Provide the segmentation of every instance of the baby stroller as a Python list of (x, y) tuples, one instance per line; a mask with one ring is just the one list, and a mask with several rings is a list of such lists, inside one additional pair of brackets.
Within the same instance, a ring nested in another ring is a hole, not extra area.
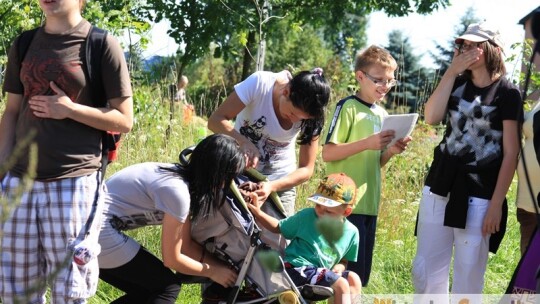
[[(284, 269), (283, 262), (280, 257), (278, 270), (270, 271), (255, 257), (257, 253), (267, 250), (275, 250), (282, 256), (287, 244), (286, 240), (280, 235), (258, 227), (246, 204), (238, 186), (247, 181), (258, 182), (267, 178), (255, 170), (249, 168), (244, 174), (237, 177), (226, 192), (226, 204), (218, 211), (207, 215), (192, 222), (192, 238), (219, 259), (227, 263), (238, 271), (238, 278), (234, 287), (226, 289), (215, 283), (203, 292), (203, 303), (245, 303), (310, 303), (327, 299), (333, 295), (332, 289), (327, 287), (313, 285), (295, 286)], [(265, 212), (279, 219), (286, 218), (280, 199), (276, 193), (272, 193), (262, 207)], [(184, 150), (181, 154), (181, 161), (186, 161), (193, 147)], [(214, 288), (217, 292), (211, 293)]]

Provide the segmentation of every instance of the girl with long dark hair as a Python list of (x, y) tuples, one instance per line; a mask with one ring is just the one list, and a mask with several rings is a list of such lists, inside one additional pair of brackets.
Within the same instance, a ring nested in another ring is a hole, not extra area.
[[(246, 160), (235, 139), (227, 135), (220, 134), (207, 137), (196, 146), (186, 163), (167, 164), (150, 162), (133, 165), (123, 169), (112, 176), (106, 183), (108, 191), (106, 198), (105, 218), (99, 239), (102, 249), (99, 259), (101, 279), (127, 293), (113, 303), (174, 303), (180, 290), (180, 279), (172, 270), (182, 274), (208, 278), (226, 287), (232, 286), (236, 280), (237, 274), (227, 266), (204, 254), (204, 249), (191, 239), (191, 220), (208, 213), (212, 209), (220, 208), (224, 201), (222, 190), (232, 182), (233, 178), (244, 170)], [(134, 239), (124, 234), (123, 231), (142, 227), (150, 225), (162, 225), (161, 248), (162, 261), (143, 247)]]

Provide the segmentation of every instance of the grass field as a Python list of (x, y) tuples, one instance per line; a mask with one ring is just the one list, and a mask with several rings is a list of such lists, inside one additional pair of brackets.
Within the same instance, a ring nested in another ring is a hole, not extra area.
[[(383, 188), (372, 273), (369, 286), (362, 291), (367, 294), (412, 294), (411, 265), (415, 253), (416, 239), (413, 235), (417, 210), (424, 178), (430, 163), (433, 149), (440, 139), (437, 129), (419, 122), (413, 134), (414, 139), (407, 152), (392, 159), (383, 170)], [(159, 92), (135, 89), (136, 117), (133, 131), (124, 136), (118, 161), (110, 165), (107, 172), (108, 176), (131, 164), (148, 161), (177, 162), (180, 150), (194, 144), (204, 135), (206, 127), (205, 119), (197, 117), (189, 123), (183, 122), (180, 109), (176, 108), (170, 121), (169, 105), (161, 100)], [(515, 178), (508, 196), (510, 210), (507, 233), (497, 255), (490, 255), (484, 294), (503, 294), (519, 259), (519, 227), (516, 221), (514, 204), (516, 183)], [(148, 227), (129, 232), (133, 237), (159, 256), (160, 238), (160, 227)], [(297, 209), (309, 206), (305, 199), (316, 187), (320, 179), (325, 173), (324, 164), (319, 156), (315, 174), (310, 181), (298, 187)], [(98, 293), (88, 302), (92, 304), (109, 303), (118, 297), (123, 293), (100, 281)], [(196, 285), (184, 285), (176, 303), (200, 303), (200, 287)], [(4, 103), (0, 103), (0, 112), (3, 112)]]
[[(372, 273), (369, 286), (362, 291), (367, 294), (413, 294), (411, 275), (411, 267), (416, 248), (416, 240), (414, 236), (415, 220), (424, 179), (431, 160), (433, 149), (440, 139), (437, 129), (419, 122), (413, 134), (413, 139), (407, 152), (392, 159), (383, 169), (383, 188)], [(165, 136), (169, 124), (164, 116), (168, 106), (158, 103), (152, 103), (138, 117), (134, 130), (124, 138), (124, 144), (120, 153), (121, 159), (109, 169), (109, 174), (130, 164), (149, 160), (156, 161), (175, 162), (179, 151), (184, 147), (191, 145), (197, 141), (200, 134), (200, 128), (205, 126), (204, 119), (197, 118), (195, 122), (188, 124), (183, 124), (180, 118), (174, 120), (170, 129), (170, 137)], [(507, 233), (497, 255), (490, 255), (484, 291), (485, 294), (503, 294), (519, 259), (519, 227), (516, 221), (514, 208), (516, 180), (514, 180), (508, 198), (510, 210)], [(324, 164), (319, 157), (314, 177), (308, 183), (298, 186), (297, 210), (310, 205), (305, 199), (314, 189), (325, 172)], [(159, 254), (160, 229), (156, 227), (148, 227), (131, 232), (132, 236), (151, 250)], [(184, 285), (176, 303), (198, 303), (200, 299), (200, 287), (196, 285)], [(89, 303), (108, 303), (122, 293), (102, 282), (97, 295)]]

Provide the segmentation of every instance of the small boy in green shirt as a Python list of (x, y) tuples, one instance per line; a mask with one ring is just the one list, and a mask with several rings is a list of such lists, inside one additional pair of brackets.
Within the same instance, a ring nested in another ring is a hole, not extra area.
[[(285, 250), (285, 269), (293, 281), (298, 286), (309, 284), (330, 287), (334, 290), (334, 303), (352, 303), (361, 291), (361, 282), (359, 277), (356, 273), (346, 270), (347, 261), (356, 259), (359, 241), (357, 228), (346, 219), (354, 207), (356, 188), (354, 181), (343, 173), (327, 175), (320, 183), (316, 193), (307, 199), (315, 203), (315, 207), (311, 208), (306, 208), (283, 220), (279, 220), (267, 214), (259, 208), (262, 204), (253, 193), (248, 206), (259, 223), (271, 232), (280, 233), (287, 239), (291, 241)], [(343, 233), (334, 238), (328, 235), (335, 231), (326, 231), (317, 223), (326, 217), (342, 222)]]
[(393, 76), (398, 64), (387, 50), (377, 46), (370, 46), (356, 57), (355, 68), (355, 77), (360, 87), (356, 94), (345, 98), (338, 102), (329, 127), (322, 151), (322, 157), (326, 164), (327, 173), (343, 172), (351, 177), (357, 185), (357, 199), (355, 203), (356, 206), (348, 220), (358, 228), (360, 236), (360, 249), (356, 262), (350, 262), (347, 269), (354, 271), (360, 276), (363, 286), (367, 286), (370, 276), (378, 211), (381, 191), (381, 167), (385, 165), (392, 156), (404, 152), (411, 137), (401, 139), (391, 146), (387, 147), (394, 137), (394, 130), (381, 131), (382, 122), (388, 114), (377, 102), (382, 101), (391, 88), (398, 83)]

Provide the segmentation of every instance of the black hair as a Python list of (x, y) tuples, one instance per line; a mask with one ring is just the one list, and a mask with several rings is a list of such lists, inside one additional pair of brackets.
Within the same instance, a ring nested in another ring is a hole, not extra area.
[(205, 138), (194, 148), (186, 162), (182, 160), (183, 154), (180, 155), (180, 162), (175, 164), (174, 168), (162, 168), (164, 169), (179, 174), (188, 184), (190, 196), (190, 214), (193, 219), (202, 214), (208, 214), (211, 209), (216, 209), (221, 208), (225, 201), (225, 195), (222, 194), (224, 188), (229, 186), (235, 177), (244, 171), (246, 164), (246, 160), (244, 155), (241, 151), (238, 142), (233, 138), (227, 135), (221, 134), (214, 134)]
[(289, 84), (290, 92), (289, 98), (294, 106), (312, 117), (313, 118), (302, 120), (300, 134), (298, 138), (298, 144), (302, 145), (306, 144), (310, 144), (314, 137), (319, 136), (322, 131), (324, 124), (326, 108), (328, 104), (331, 90), (329, 85), (322, 74), (322, 69), (317, 68), (312, 71), (302, 71), (292, 78)]

